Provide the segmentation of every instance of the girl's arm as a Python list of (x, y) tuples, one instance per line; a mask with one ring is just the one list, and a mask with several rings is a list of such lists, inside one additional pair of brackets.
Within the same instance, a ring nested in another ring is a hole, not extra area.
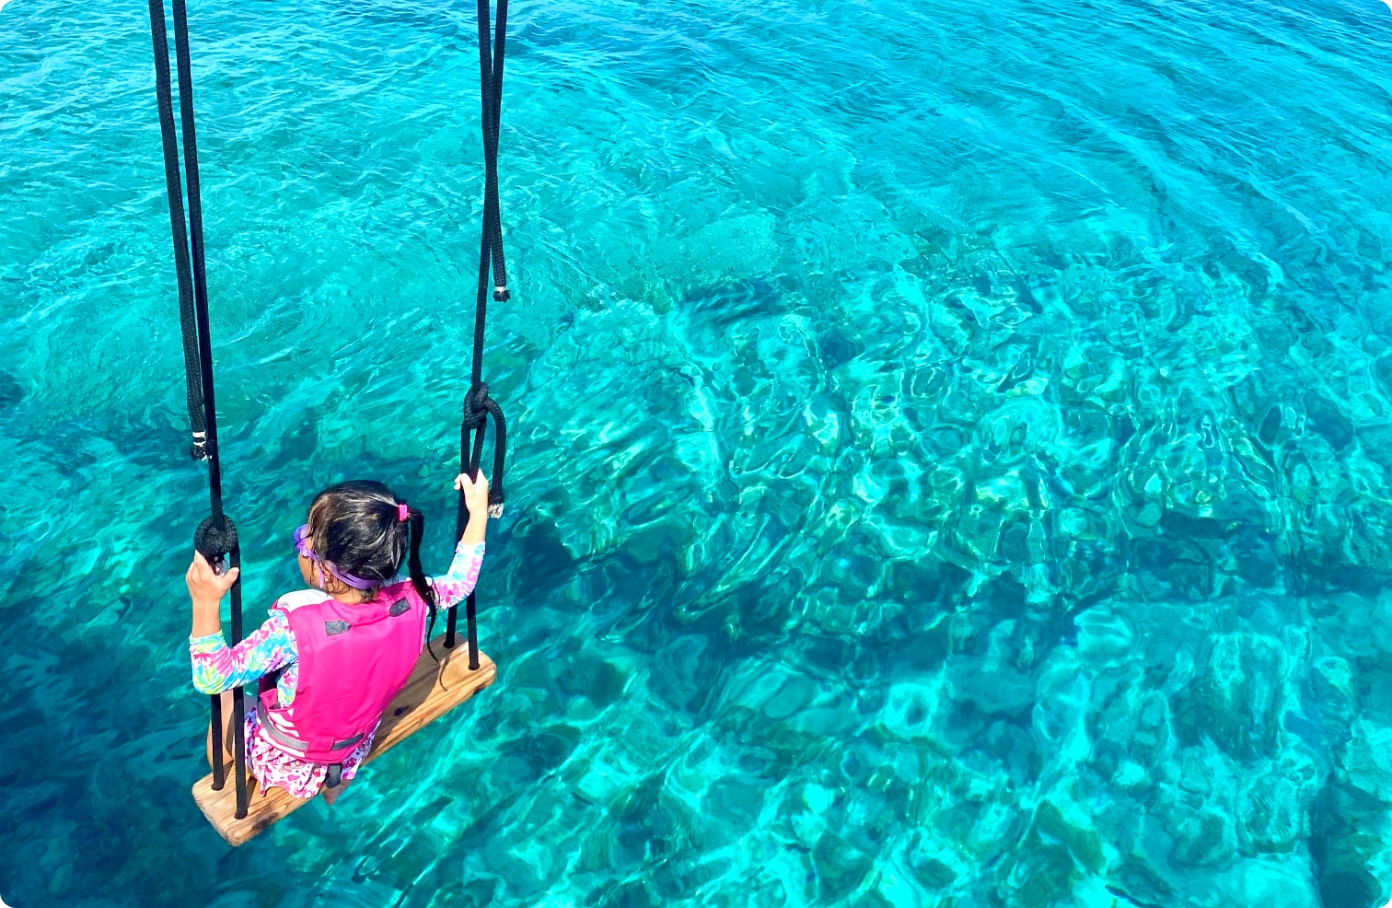
[(256, 631), (233, 647), (228, 647), (220, 629), (209, 635), (190, 636), (189, 645), (193, 673), (193, 686), (201, 693), (214, 694), (250, 683), (295, 661), (297, 657), (297, 650), (286, 612), (274, 608), (268, 618)]
[(186, 584), (191, 597), (193, 618), (191, 636), (199, 637), (220, 633), (220, 603), (222, 598), (235, 583), (239, 575), (239, 568), (232, 568), (224, 574), (218, 574), (200, 552), (195, 551), (194, 558), (186, 574)]
[(471, 479), (467, 473), (460, 473), (455, 480), (454, 487), (462, 493), (469, 516), (459, 541), (459, 545), (481, 545), (485, 540), (488, 515), (488, 505), (489, 483), (487, 478), (480, 470), (476, 479)]
[(457, 475), (454, 485), (464, 497), (469, 517), (456, 549), (449, 571), (445, 576), (431, 581), (436, 597), (436, 606), (441, 609), (448, 609), (467, 597), (476, 586), (484, 553), (488, 512), (488, 481), (481, 471), (475, 480), (464, 473)]
[(256, 632), (233, 648), (227, 647), (220, 625), (220, 600), (236, 581), (239, 572), (236, 567), (221, 575), (217, 574), (203, 556), (197, 551), (185, 577), (192, 602), (192, 624), (190, 647), (194, 687), (202, 693), (214, 694), (246, 684), (295, 660), (296, 648), (285, 614), (276, 609)]
[(468, 531), (457, 546), (449, 570), (444, 576), (431, 579), (430, 583), (435, 593), (437, 609), (446, 610), (464, 600), (475, 588), (481, 568), (485, 547), (484, 542), (470, 543), (465, 541), (468, 537)]

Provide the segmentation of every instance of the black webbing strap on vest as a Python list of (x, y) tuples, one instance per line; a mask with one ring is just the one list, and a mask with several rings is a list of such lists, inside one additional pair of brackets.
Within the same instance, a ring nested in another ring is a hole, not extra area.
[[(478, 13), (483, 143), (485, 166), (485, 196), (470, 389), (465, 397), (460, 446), (461, 470), (476, 478), (482, 456), (488, 415), (492, 416), (497, 432), (488, 506), (491, 516), (501, 516), (504, 499), (503, 475), (505, 463), (506, 429), (501, 407), (489, 397), (487, 385), (482, 382), (482, 364), (487, 306), (490, 290), (490, 266), (492, 279), (492, 298), (500, 303), (509, 299), (500, 221), (497, 162), (507, 11), (507, 0), (499, 0), (492, 37), (489, 22), (490, 0), (478, 0)], [(465, 602), (470, 669), (479, 668), (475, 594), (471, 592)], [(458, 609), (449, 612), (445, 647), (455, 646)], [(457, 514), (456, 538), (462, 535), (469, 516), (461, 494)]]
[[(184, 194), (179, 175), (179, 150), (171, 94), (169, 49), (163, 0), (149, 0), (158, 102), (178, 288), (186, 377), (188, 410), (193, 438), (192, 455), (209, 464), (210, 516), (202, 522), (195, 535), (195, 546), (213, 566), (223, 569), (239, 567), (240, 555), (235, 526), (223, 512), (203, 246), (200, 194), (185, 0), (172, 0), (183, 142), (184, 175), (187, 187), (188, 225), (184, 213)], [(248, 799), (244, 733), (245, 702), (241, 687), (233, 689), (234, 717), (233, 729), (237, 803), (236, 818), (247, 816)], [(211, 697), (214, 790), (221, 790), (226, 781), (222, 762), (224, 726), (220, 696)], [(242, 630), (240, 579), (231, 588), (231, 646), (240, 641)]]

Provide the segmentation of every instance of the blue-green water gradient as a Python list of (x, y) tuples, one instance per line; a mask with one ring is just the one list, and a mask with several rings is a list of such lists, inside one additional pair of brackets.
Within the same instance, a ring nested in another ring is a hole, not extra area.
[[(0, 670), (0, 899), (32, 906), (927, 906), (985, 908), (1274, 905), (1373, 908), (1392, 896), (1392, 277), (1392, 12), (1375, 0), (1196, 2), (569, 2), (512, 4), (503, 110), (502, 207), (514, 300), (489, 312), (486, 375), (511, 427), (508, 513), (492, 526), (481, 594), (483, 646), (501, 667), (497, 684), (372, 766), (332, 811), (318, 802), (232, 853), (193, 807), (207, 705), (189, 686), (184, 568), (207, 504), (204, 468), (187, 460), (182, 368), (148, 22), (143, 5), (11, 0), (0, 13)], [(249, 622), (296, 580), (289, 539), (314, 491), (342, 477), (382, 478), (430, 515), (428, 568), (448, 559), (459, 406), (468, 378), (482, 183), (474, 10), (465, 4), (198, 1), (190, 8), (226, 497), (242, 535)]]

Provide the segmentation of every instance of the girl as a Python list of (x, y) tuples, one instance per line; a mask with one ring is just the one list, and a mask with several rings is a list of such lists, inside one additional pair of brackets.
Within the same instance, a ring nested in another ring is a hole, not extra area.
[[(247, 638), (229, 649), (220, 629), (220, 600), (238, 577), (237, 568), (218, 575), (198, 552), (185, 576), (194, 611), (190, 645), (194, 688), (208, 695), (222, 693), (228, 758), (233, 752), (231, 689), (260, 680), (257, 701), (246, 706), (246, 764), (263, 791), (278, 785), (297, 798), (313, 798), (325, 784), (325, 800), (331, 804), (368, 754), (383, 711), (409, 679), (438, 608), (449, 608), (466, 597), (476, 584), (484, 552), (489, 486), (481, 472), (476, 481), (461, 473), (453, 483), (463, 495), (470, 516), (446, 576), (428, 581), (419, 562), (424, 517), (379, 482), (357, 481), (332, 486), (317, 495), (294, 539), (301, 575), (313, 589), (288, 593), (277, 600), (267, 620)], [(409, 575), (398, 575), (404, 559)], [(213, 761), (210, 726), (208, 756)]]

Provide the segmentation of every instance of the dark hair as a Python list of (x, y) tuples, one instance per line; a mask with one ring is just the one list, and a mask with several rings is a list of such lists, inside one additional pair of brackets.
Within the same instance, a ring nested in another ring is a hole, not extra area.
[(308, 516), (308, 530), (315, 555), (345, 573), (379, 585), (366, 592), (369, 599), (395, 578), (403, 560), (407, 560), (410, 579), (415, 590), (428, 606), (432, 628), (436, 613), (435, 597), (421, 567), (420, 548), (424, 525), (423, 514), (414, 507), (408, 507), (408, 520), (400, 521), (398, 499), (385, 484), (374, 481), (349, 481), (332, 486), (320, 492), (311, 503)]

